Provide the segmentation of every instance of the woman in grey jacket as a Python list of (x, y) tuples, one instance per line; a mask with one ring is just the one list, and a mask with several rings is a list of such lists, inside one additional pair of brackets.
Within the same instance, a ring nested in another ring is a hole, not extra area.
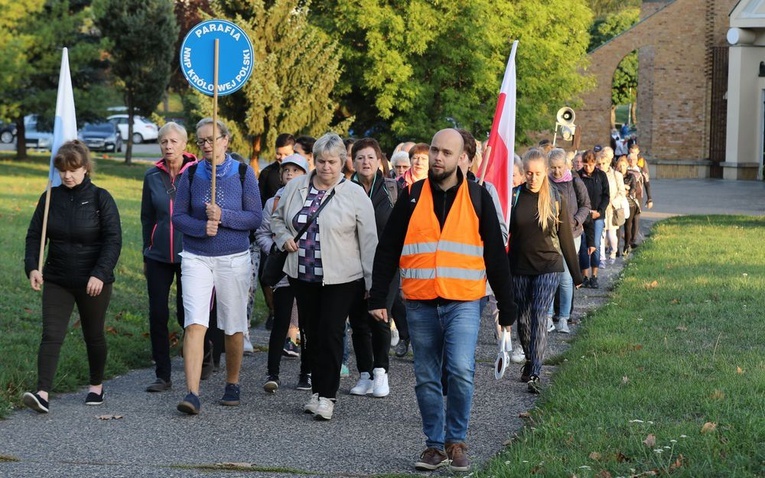
[[(372, 268), (377, 241), (375, 217), (373, 208), (362, 187), (343, 178), (342, 167), (347, 157), (347, 151), (341, 138), (332, 132), (317, 139), (313, 150), (316, 168), (310, 175), (297, 178), (288, 183), (272, 216), (271, 223), (277, 248), (289, 252), (284, 269), (295, 292), (300, 316), (306, 323), (309, 360), (313, 365), (312, 398), (304, 407), (305, 412), (313, 413), (317, 419), (331, 420), (339, 383), (342, 358), (344, 325), (351, 304), (348, 298), (370, 289)], [(295, 240), (296, 232), (304, 227), (322, 205), (326, 205), (300, 238)]]
[[(590, 202), (587, 190), (583, 182), (575, 175), (571, 171), (567, 164), (565, 150), (558, 148), (551, 150), (548, 156), (551, 183), (565, 199), (574, 238), (575, 247), (578, 253), (581, 246), (581, 238), (583, 231), (583, 225), (589, 216), (590, 212)], [(551, 326), (554, 313), (554, 305), (548, 313), (548, 331), (554, 327), (560, 333), (570, 333), (568, 323), (571, 314), (573, 303), (574, 288), (572, 276), (565, 261), (564, 262), (565, 271), (561, 275), (561, 279), (556, 294), (556, 298), (559, 306), (557, 327)]]

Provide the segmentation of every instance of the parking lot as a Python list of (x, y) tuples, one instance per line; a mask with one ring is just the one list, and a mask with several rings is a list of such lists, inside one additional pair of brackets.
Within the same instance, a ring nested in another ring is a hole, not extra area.
[[(160, 149), (158, 143), (155, 142), (151, 143), (133, 144), (133, 155), (139, 157), (156, 158), (160, 158)], [(0, 151), (15, 151), (15, 143), (8, 144), (0, 143)], [(127, 146), (123, 146), (123, 153), (117, 155), (119, 156), (124, 156), (124, 150)]]

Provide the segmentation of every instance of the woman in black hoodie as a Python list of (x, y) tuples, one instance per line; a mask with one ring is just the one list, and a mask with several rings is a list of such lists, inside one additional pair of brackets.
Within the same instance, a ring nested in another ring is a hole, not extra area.
[(87, 146), (78, 139), (62, 144), (54, 158), (54, 165), (60, 175), (62, 184), (51, 189), (50, 206), (46, 231), (49, 248), (43, 270), (39, 270), (40, 246), (42, 241), (45, 194), (40, 198), (26, 235), (25, 270), (31, 286), (36, 291), (42, 290), (42, 324), (43, 332), (38, 355), (38, 373), (37, 392), (24, 394), (23, 401), (26, 406), (40, 413), (48, 413), (49, 398), (60, 352), (73, 308), (77, 305), (90, 368), (90, 386), (85, 405), (102, 405), (104, 398), (102, 383), (107, 354), (107, 346), (104, 332), (106, 311), (110, 301), (115, 267), (121, 251), (121, 229), (119, 213), (113, 198), (106, 190), (96, 187), (90, 180), (92, 164)]

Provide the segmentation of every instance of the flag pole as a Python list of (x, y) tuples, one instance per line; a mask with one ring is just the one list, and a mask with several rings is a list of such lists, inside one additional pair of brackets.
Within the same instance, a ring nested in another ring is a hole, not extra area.
[(487, 169), (491, 155), (492, 150), (491, 146), (487, 146), (485, 152), (484, 158), (481, 165), (481, 169), (480, 176), (479, 185), (483, 185)]
[(212, 159), (211, 164), (212, 168), (211, 191), (211, 203), (214, 207), (216, 203), (216, 146), (218, 133), (217, 129), (218, 109), (218, 80), (219, 58), (219, 39), (214, 39), (214, 65), (213, 96), (213, 120)]
[(42, 273), (44, 261), (44, 255), (47, 233), (47, 228), (52, 191), (52, 187), (57, 186), (61, 183), (60, 178), (54, 170), (54, 160), (60, 146), (65, 142), (77, 138), (77, 129), (75, 108), (68, 57), (68, 50), (65, 46), (62, 51), (62, 56), (58, 86), (53, 136), (45, 199), (38, 265), (38, 271)]
[(47, 183), (45, 203), (43, 217), (42, 229), (39, 255), (38, 262), (38, 270), (42, 275), (44, 258), (48, 218), (49, 214), (50, 202), (52, 186), (52, 182), (49, 176)]

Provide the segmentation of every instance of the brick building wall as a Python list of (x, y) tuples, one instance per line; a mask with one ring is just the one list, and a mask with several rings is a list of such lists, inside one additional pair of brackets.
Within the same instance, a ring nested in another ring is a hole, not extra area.
[(711, 47), (724, 45), (728, 24), (728, 14), (737, 0), (666, 0), (644, 2), (641, 11), (641, 21), (631, 29), (592, 52), (587, 73), (596, 77), (597, 87), (582, 97), (583, 106), (577, 110), (577, 122), (580, 128), (583, 148), (607, 143), (610, 133), (611, 88), (613, 73), (621, 60), (634, 49), (639, 51), (638, 103), (637, 107), (639, 143), (642, 151), (654, 165), (654, 172), (659, 177), (706, 177), (709, 173), (709, 121), (711, 86)]

